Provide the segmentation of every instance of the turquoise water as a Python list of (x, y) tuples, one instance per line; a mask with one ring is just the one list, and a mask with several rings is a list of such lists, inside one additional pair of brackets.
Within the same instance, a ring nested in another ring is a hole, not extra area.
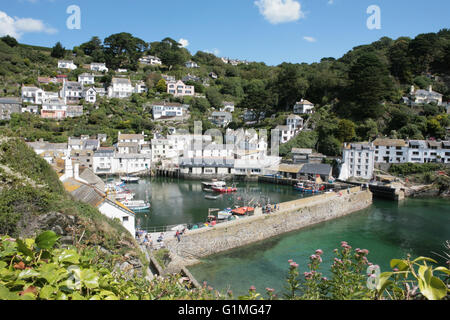
[(207, 281), (210, 286), (221, 291), (231, 289), (235, 296), (246, 293), (252, 285), (256, 287), (258, 292), (264, 293), (267, 287), (276, 289), (278, 293), (283, 292), (290, 258), (297, 262), (302, 273), (306, 270), (310, 255), (320, 248), (324, 251), (322, 272), (326, 275), (334, 257), (333, 249), (340, 247), (340, 241), (346, 241), (354, 248), (369, 249), (369, 261), (381, 266), (381, 272), (389, 270), (389, 261), (394, 258), (405, 258), (408, 253), (414, 256), (429, 256), (443, 263), (444, 261), (431, 252), (443, 253), (443, 243), (450, 238), (450, 201), (439, 199), (410, 199), (400, 203), (376, 200), (370, 208), (336, 220), (326, 222), (252, 245), (233, 250), (205, 258), (204, 263), (188, 268), (199, 282)]

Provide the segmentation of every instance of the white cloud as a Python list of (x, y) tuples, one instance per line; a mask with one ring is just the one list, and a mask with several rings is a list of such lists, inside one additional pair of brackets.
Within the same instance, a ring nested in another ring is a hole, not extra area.
[(183, 48), (187, 47), (189, 45), (189, 41), (185, 39), (182, 38), (177, 42), (180, 43)]
[(260, 13), (271, 23), (274, 24), (290, 22), (299, 20), (300, 18), (304, 18), (305, 14), (301, 10), (301, 5), (298, 1), (290, 0), (258, 0), (254, 2), (257, 7), (258, 5)]
[(45, 25), (42, 21), (30, 18), (24, 18), (12, 17), (8, 16), (4, 11), (0, 11), (0, 36), (9, 35), (19, 40), (24, 33), (39, 32), (43, 32), (49, 34), (53, 34), (57, 32), (56, 29)]
[(316, 42), (317, 40), (316, 38), (308, 36), (304, 36), (303, 39), (307, 41), (313, 43), (311, 42)]
[(205, 50), (206, 53), (210, 53), (216, 55), (214, 56), (218, 56), (220, 54), (220, 50), (216, 48), (212, 49), (214, 50)]

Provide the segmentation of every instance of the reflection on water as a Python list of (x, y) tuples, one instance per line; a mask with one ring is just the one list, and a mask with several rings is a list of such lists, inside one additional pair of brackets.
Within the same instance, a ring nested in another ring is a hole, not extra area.
[(137, 214), (143, 228), (156, 227), (181, 224), (192, 224), (206, 221), (209, 208), (223, 209), (238, 206), (253, 206), (257, 203), (269, 202), (273, 204), (294, 200), (304, 196), (300, 193), (296, 192), (292, 187), (277, 185), (239, 182), (235, 182), (238, 189), (237, 193), (221, 195), (219, 199), (215, 200), (211, 200), (205, 199), (205, 195), (213, 195), (203, 191), (201, 181), (182, 180), (167, 178), (149, 178), (145, 179), (141, 179), (138, 184), (128, 184), (127, 187), (136, 194), (135, 199), (140, 200), (144, 200), (149, 199), (152, 207), (150, 211), (147, 215), (141, 213)]
[(198, 281), (206, 281), (212, 286), (221, 291), (231, 287), (235, 295), (245, 294), (253, 284), (259, 292), (264, 293), (266, 287), (275, 288), (280, 294), (284, 289), (286, 276), (289, 268), (288, 260), (292, 259), (298, 263), (302, 274), (306, 270), (310, 255), (314, 253), (316, 249), (322, 249), (324, 262), (322, 271), (326, 276), (330, 275), (328, 270), (335, 256), (333, 250), (339, 247), (341, 241), (346, 241), (355, 248), (364, 248), (369, 250), (369, 260), (375, 264), (379, 264), (383, 272), (389, 270), (389, 261), (394, 258), (405, 258), (408, 253), (414, 256), (429, 256), (444, 264), (444, 260), (431, 252), (443, 253), (443, 243), (450, 238), (450, 204), (448, 200), (434, 199), (412, 199), (400, 203), (376, 200), (370, 208), (339, 219), (329, 221), (259, 243), (212, 256), (207, 258), (204, 263), (189, 268)]

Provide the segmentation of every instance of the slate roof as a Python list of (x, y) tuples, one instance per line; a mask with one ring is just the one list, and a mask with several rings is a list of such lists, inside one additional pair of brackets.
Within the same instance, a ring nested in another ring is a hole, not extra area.
[(327, 164), (312, 164), (308, 163), (310, 164), (304, 164), (300, 171), (301, 174), (313, 174), (324, 175), (328, 175), (330, 174), (332, 169), (331, 165)]

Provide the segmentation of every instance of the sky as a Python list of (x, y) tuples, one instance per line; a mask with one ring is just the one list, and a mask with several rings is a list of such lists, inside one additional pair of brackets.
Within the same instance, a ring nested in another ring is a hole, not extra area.
[[(211, 52), (220, 57), (226, 57), (277, 65), (283, 62), (300, 63), (318, 62), (325, 57), (339, 58), (354, 47), (376, 41), (385, 36), (395, 39), (402, 36), (414, 37), (421, 33), (436, 32), (444, 28), (450, 28), (450, 1), (446, 0), (260, 0), (124, 0), (0, 0), (0, 37), (7, 34), (17, 38), (21, 43), (51, 47), (59, 40), (68, 50), (90, 40), (94, 35), (103, 39), (114, 33), (127, 32), (148, 42), (159, 41), (168, 36), (181, 43), (193, 54), (199, 51)], [(71, 5), (79, 8), (79, 15), (71, 9)]]

